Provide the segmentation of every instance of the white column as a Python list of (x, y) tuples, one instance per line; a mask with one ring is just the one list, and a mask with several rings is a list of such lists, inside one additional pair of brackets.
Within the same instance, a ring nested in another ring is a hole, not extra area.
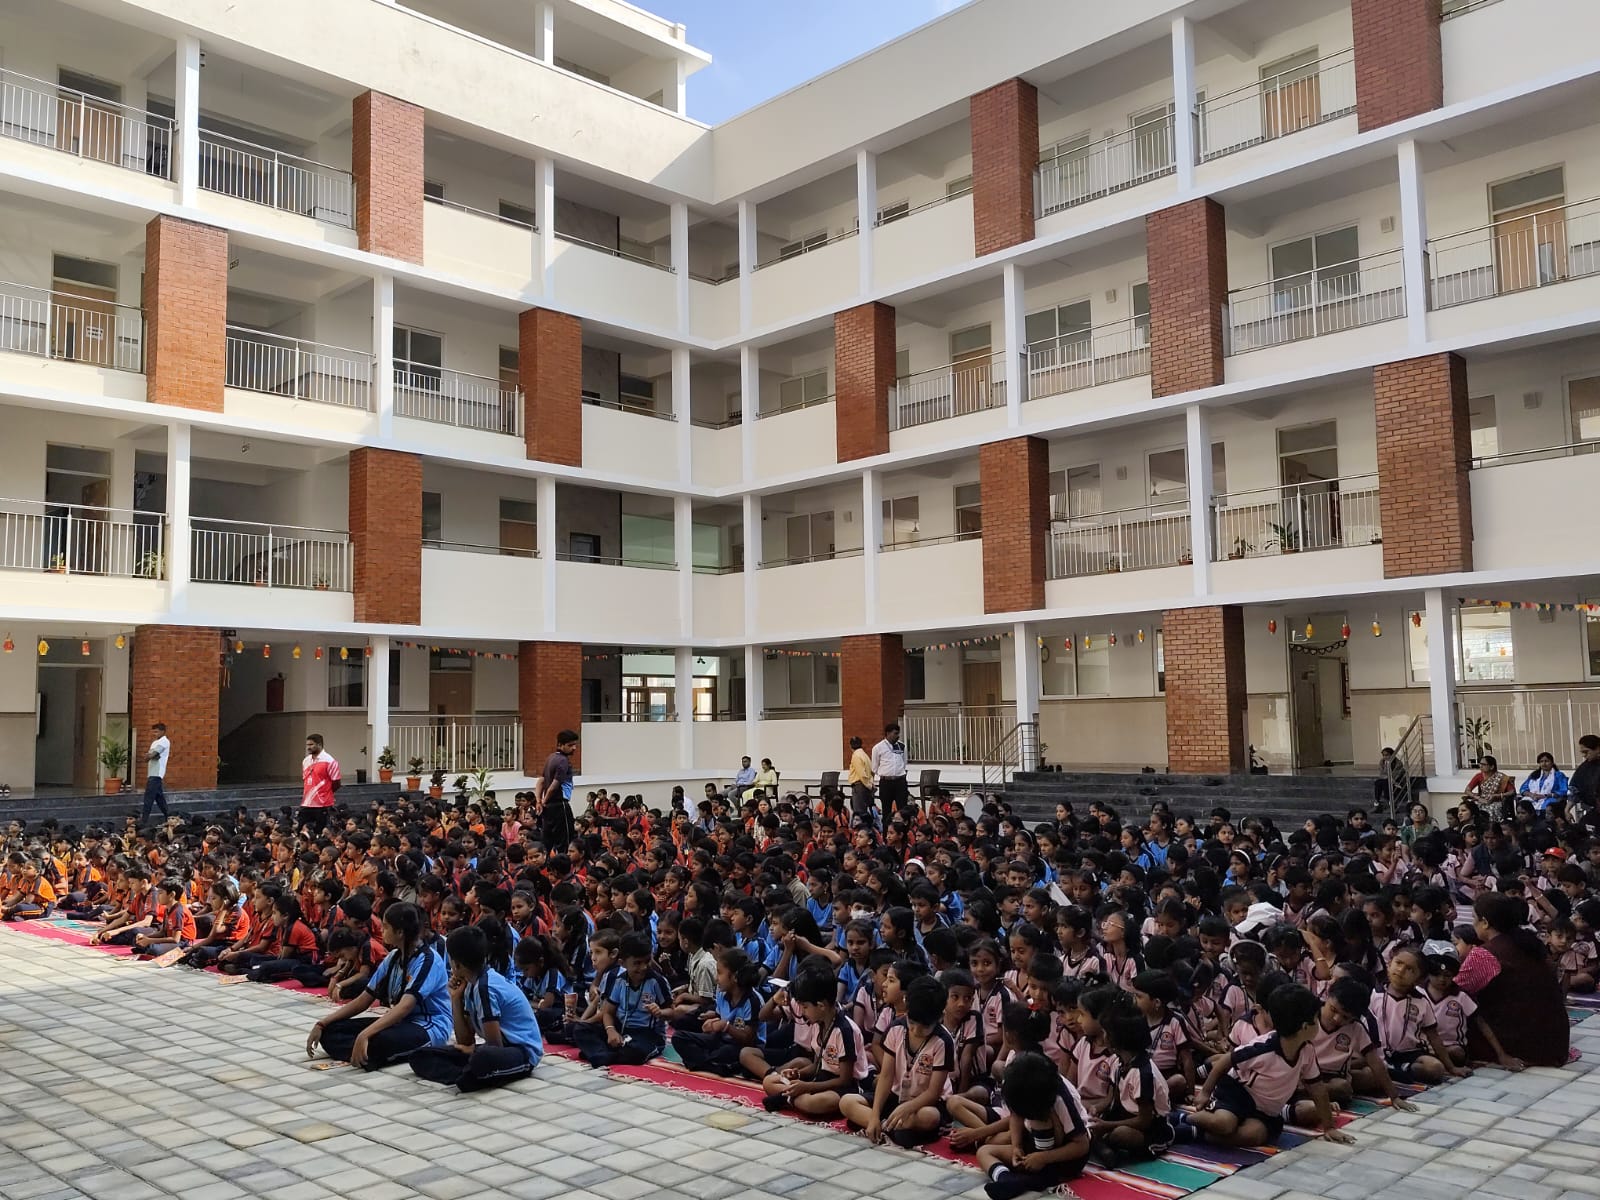
[(691, 481), (692, 467), (692, 396), (691, 352), (685, 348), (674, 348), (671, 353), (671, 382), (676, 430), (677, 475), (680, 483), (687, 486)]
[(680, 332), (688, 332), (691, 317), (690, 308), (689, 210), (686, 203), (673, 203), (670, 210), (670, 241), (671, 263), (675, 276), (675, 286), (678, 326)]
[(875, 228), (877, 209), (877, 192), (876, 155), (863, 149), (857, 151), (856, 160), (857, 186), (857, 210), (859, 253), (859, 273), (858, 292), (863, 299), (871, 293), (873, 284)]
[(738, 203), (738, 238), (740, 271), (739, 280), (740, 330), (747, 330), (752, 322), (753, 275), (756, 263), (757, 247), (757, 215), (755, 202), (741, 199)]
[(556, 572), (558, 553), (556, 534), (556, 479), (552, 476), (539, 476), (536, 481), (536, 537), (542, 575), (542, 628), (547, 634), (556, 630)]
[(693, 718), (693, 674), (694, 652), (693, 647), (678, 647), (675, 652), (675, 705), (679, 739), (679, 768), (690, 771), (694, 765), (693, 742), (694, 725)]
[(541, 281), (540, 293), (548, 298), (551, 292), (551, 276), (555, 255), (555, 201), (554, 160), (540, 157), (535, 163), (536, 179), (536, 217), (538, 224), (539, 271), (537, 276)]
[(1435, 775), (1448, 779), (1458, 772), (1455, 707), (1455, 676), (1456, 658), (1453, 623), (1444, 593), (1439, 589), (1430, 589), (1425, 592), (1424, 627), (1427, 632), (1430, 704), (1435, 752)]
[(1212, 529), (1211, 500), (1214, 485), (1208, 410), (1196, 403), (1186, 408), (1187, 433), (1186, 449), (1192, 566), (1192, 587), (1197, 596), (1209, 595), (1212, 555), (1211, 536)]
[[(1042, 688), (1037, 626), (1027, 622), (1016, 622), (1013, 631), (1013, 645), (1015, 672), (1016, 721), (1020, 723), (1033, 720), (1039, 711)], [(1023, 769), (1033, 769), (1038, 763), (1031, 761), (1022, 763)]]
[(176, 156), (174, 177), (178, 185), (180, 207), (194, 207), (197, 202), (199, 172), (200, 46), (198, 39), (190, 35), (183, 35), (177, 41), (175, 54), (176, 66), (175, 99), (176, 145), (170, 149)]
[(534, 38), (534, 55), (540, 61), (547, 64), (553, 64), (555, 55), (554, 38), (554, 6), (549, 3), (538, 3), (535, 9)]
[(1428, 340), (1427, 230), (1422, 157), (1420, 147), (1413, 139), (1399, 143), (1398, 152), (1402, 237), (1402, 252), (1408, 340), (1413, 348), (1421, 348)]
[(189, 586), (191, 574), (191, 462), (192, 428), (188, 423), (176, 422), (168, 426), (166, 453), (167, 526), (166, 530), (165, 565), (169, 591), (169, 607), (175, 613), (187, 611)]
[(742, 573), (744, 632), (746, 637), (752, 637), (757, 627), (757, 574), (762, 556), (762, 501), (759, 495), (748, 493), (742, 497), (742, 509), (744, 532), (744, 568)]
[(687, 116), (687, 82), (688, 76), (687, 61), (681, 57), (676, 62), (676, 94), (674, 111), (681, 116)]
[(753, 478), (756, 453), (756, 421), (759, 413), (760, 395), (760, 351), (753, 345), (743, 345), (740, 350), (741, 455), (742, 459), (741, 479), (748, 484)]
[(746, 712), (746, 725), (745, 752), (760, 744), (759, 722), (764, 711), (764, 658), (763, 647), (757, 644), (745, 646)]
[(1187, 17), (1178, 17), (1172, 21), (1172, 70), (1174, 86), (1174, 147), (1178, 190), (1181, 196), (1193, 191), (1197, 151), (1195, 134), (1197, 122), (1194, 112), (1197, 89), (1195, 79), (1195, 39), (1193, 22)]
[(680, 495), (674, 498), (674, 550), (678, 579), (678, 598), (680, 618), (680, 634), (686, 638), (693, 638), (693, 562), (692, 519), (693, 503), (691, 497)]
[(374, 390), (380, 440), (390, 440), (394, 433), (394, 404), (395, 398), (393, 340), (395, 319), (394, 276), (381, 272), (373, 281), (373, 296)]
[(1003, 369), (1008, 427), (1016, 428), (1022, 424), (1022, 406), (1027, 394), (1028, 377), (1025, 364), (1027, 351), (1025, 320), (1026, 310), (1025, 275), (1021, 265), (1013, 262), (1003, 266), (1003, 309), (1006, 356)]
[(879, 556), (882, 544), (882, 474), (878, 471), (869, 469), (862, 472), (862, 527), (864, 570), (864, 613), (867, 626), (874, 626), (878, 619), (879, 593)]
[(390, 715), (388, 705), (390, 682), (389, 638), (385, 634), (370, 638), (371, 653), (367, 660), (366, 678), (368, 717), (370, 727), (368, 760), (373, 772), (371, 778), (375, 782), (378, 756), (390, 740)]

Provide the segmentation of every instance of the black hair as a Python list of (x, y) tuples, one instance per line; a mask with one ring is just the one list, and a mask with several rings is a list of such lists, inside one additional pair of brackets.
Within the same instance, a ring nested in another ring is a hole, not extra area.
[[(399, 935), (399, 945), (391, 953), (385, 980), (385, 995), (379, 998), (386, 1007), (393, 1007), (403, 995), (406, 985), (407, 965), (418, 952), (425, 923), (423, 913), (418, 906), (409, 902), (396, 902), (387, 908), (381, 920)], [(423, 954), (429, 952), (422, 947)]]
[(618, 957), (623, 960), (651, 957), (651, 941), (649, 935), (641, 932), (633, 932), (621, 937), (618, 948)]
[(490, 940), (481, 926), (473, 925), (455, 929), (446, 937), (446, 948), (451, 960), (473, 974), (481, 974), (485, 968), (490, 951)]
[(1151, 1046), (1150, 1025), (1138, 1011), (1124, 1011), (1119, 1009), (1108, 1013), (1101, 1022), (1107, 1044), (1111, 1049), (1135, 1055), (1147, 1052)]
[(920, 1025), (938, 1025), (942, 1019), (948, 996), (946, 987), (937, 979), (924, 973), (920, 978), (915, 979), (905, 991), (906, 1020), (910, 1023)]
[(1002, 1095), (1010, 1111), (1025, 1120), (1042, 1120), (1049, 1116), (1056, 1102), (1060, 1088), (1060, 1075), (1055, 1065), (1044, 1054), (1031, 1051), (1025, 1051), (1016, 1055), (1006, 1067), (1001, 1086)]
[(1316, 1020), (1320, 1009), (1320, 1001), (1309, 989), (1297, 983), (1289, 982), (1275, 989), (1267, 999), (1265, 1006), (1274, 1028), (1280, 1037), (1293, 1036)]

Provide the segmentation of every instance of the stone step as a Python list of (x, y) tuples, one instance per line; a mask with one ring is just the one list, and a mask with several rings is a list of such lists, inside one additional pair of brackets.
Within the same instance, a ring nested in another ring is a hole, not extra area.
[[(51, 818), (64, 825), (121, 823), (128, 815), (137, 816), (142, 806), (142, 791), (132, 791), (109, 796), (102, 794), (0, 798), (0, 821), (36, 822)], [(177, 791), (167, 793), (168, 811), (186, 816), (219, 814), (243, 805), (253, 813), (298, 807), (303, 793), (297, 785), (227, 787), (211, 790)], [(365, 811), (377, 800), (396, 798), (402, 793), (400, 783), (349, 783), (340, 788), (338, 802), (351, 811)]]

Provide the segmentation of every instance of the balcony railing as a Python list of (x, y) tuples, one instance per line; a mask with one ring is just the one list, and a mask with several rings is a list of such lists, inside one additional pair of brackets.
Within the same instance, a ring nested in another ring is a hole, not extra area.
[(372, 355), (351, 350), (229, 325), (226, 337), (226, 386), (298, 399), (366, 410), (371, 408)]
[(1398, 249), (1230, 291), (1223, 325), (1228, 334), (1228, 354), (1237, 354), (1401, 318), (1406, 314), (1402, 252)]
[(55, 149), (75, 156), (170, 180), (175, 126), (170, 119), (11, 71), (0, 69), (0, 134), (14, 139)]
[(505, 214), (480, 209), (441, 197), (424, 194), (424, 201), (468, 214), (531, 231), (537, 231), (538, 225)]
[(1549, 208), (1428, 241), (1432, 308), (1439, 309), (1559, 283), (1600, 273), (1600, 199), (1592, 199)]
[(400, 416), (463, 428), (520, 436), (522, 432), (522, 394), (520, 388), (506, 386), (497, 379), (429, 365), (397, 360), (394, 365), (395, 413)]
[(0, 350), (135, 372), (143, 371), (143, 309), (85, 296), (0, 281)]
[(1140, 317), (1100, 326), (1030, 344), (1027, 351), (1028, 400), (1036, 399), (1148, 374), (1150, 370), (1148, 318)]
[(559, 240), (604, 254), (668, 273), (675, 273), (675, 268), (669, 263), (663, 263), (653, 258), (624, 250), (614, 246), (588, 240), (556, 229), (555, 237)]
[(540, 558), (539, 550), (528, 547), (467, 542), (425, 537), (422, 541), (422, 548), (455, 552), (507, 557)]
[(812, 553), (787, 555), (761, 561), (758, 565), (758, 570), (764, 570), (860, 556), (864, 555), (864, 549), (860, 547), (829, 549)]
[(628, 396), (620, 396), (615, 399), (604, 398), (594, 393), (584, 392), (580, 401), (585, 405), (617, 411), (669, 421), (677, 421), (677, 414), (670, 409), (657, 410), (654, 400)]
[(1474, 457), (1469, 464), (1469, 468), (1474, 470), (1600, 452), (1600, 441), (1582, 441), (1522, 450), (1501, 452), (1491, 455)]
[(1372, 545), (1381, 541), (1378, 477), (1372, 474), (1332, 480), (1307, 482), (1232, 494), (1217, 499), (1213, 506), (1215, 561)]
[(1354, 51), (1348, 47), (1308, 65), (1291, 69), (1226, 93), (1205, 99), (1199, 109), (1199, 149), (1202, 160), (1218, 158), (1355, 112), (1356, 98)]
[(780, 398), (776, 405), (765, 410), (758, 411), (756, 415), (759, 420), (834, 402), (836, 398), (833, 392), (822, 396), (794, 401), (785, 402)]
[(352, 590), (351, 548), (348, 531), (343, 531), (200, 517), (191, 518), (191, 579), (196, 582), (348, 592)]
[(1053, 520), (1049, 538), (1047, 557), (1047, 578), (1059, 579), (1172, 566), (1190, 561), (1192, 541), (1187, 502), (1179, 498), (1174, 503), (1102, 512)]
[[(1504, 688), (1457, 687), (1457, 730), (1464, 730), (1474, 721), (1488, 722), (1487, 741), (1502, 770), (1532, 770), (1540, 753), (1552, 753), (1560, 763), (1573, 753), (1578, 738), (1600, 727), (1600, 687)], [(1476, 757), (1475, 748), (1463, 738), (1459, 762), (1466, 764)]]
[(355, 227), (355, 180), (349, 171), (208, 130), (199, 131), (200, 156), (198, 185), (203, 189), (347, 228)]
[(917, 373), (899, 379), (889, 398), (890, 430), (897, 430), (1005, 406), (1005, 355), (1004, 351)]
[(1499, 2), (1499, 0), (1441, 0), (1441, 20), (1446, 20), (1469, 13)]
[(557, 561), (670, 571), (677, 569), (677, 562), (670, 560), (629, 555), (625, 552), (622, 556), (593, 555), (567, 550), (557, 551), (556, 557)]
[(859, 231), (853, 227), (841, 229), (824, 236), (805, 239), (789, 244), (775, 256), (759, 261), (754, 265), (753, 270), (758, 271), (857, 236)]
[(978, 764), (993, 753), (1015, 724), (1015, 708), (1011, 705), (984, 706), (953, 704), (907, 711), (902, 718), (902, 731), (909, 754), (916, 762), (952, 765)]
[(160, 579), (164, 573), (163, 543), (165, 516), (155, 513), (29, 500), (0, 499), (0, 568), (68, 574)]
[[(404, 773), (412, 759), (422, 759), (424, 776), (441, 769), (450, 776), (479, 770), (519, 770), (523, 767), (521, 726), (518, 720), (441, 715), (422, 722), (390, 723), (389, 744), (394, 752), (398, 774)], [(447, 777), (446, 786), (454, 782)]]
[(1039, 164), (1035, 173), (1035, 211), (1042, 217), (1174, 172), (1176, 160), (1173, 117), (1169, 115), (1122, 131), (1080, 149)]

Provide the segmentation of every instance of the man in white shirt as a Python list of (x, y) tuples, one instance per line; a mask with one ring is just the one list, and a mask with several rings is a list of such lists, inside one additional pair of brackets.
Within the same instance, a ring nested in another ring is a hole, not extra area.
[(871, 769), (876, 778), (878, 796), (883, 806), (883, 817), (885, 826), (895, 813), (911, 807), (907, 779), (907, 753), (898, 723), (890, 723), (885, 727), (884, 736), (873, 748), (871, 754)]
[(170, 815), (164, 792), (164, 777), (171, 751), (171, 744), (166, 732), (166, 725), (157, 721), (152, 727), (153, 737), (146, 756), (148, 770), (140, 819), (141, 827), (148, 819), (153, 808), (158, 806), (164, 819)]

